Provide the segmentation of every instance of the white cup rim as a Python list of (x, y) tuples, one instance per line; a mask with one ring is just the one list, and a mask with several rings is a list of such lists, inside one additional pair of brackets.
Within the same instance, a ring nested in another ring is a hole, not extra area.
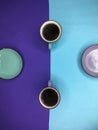
[[(62, 31), (61, 27), (59, 23), (53, 20), (49, 20), (49, 21), (44, 22), (40, 28), (40, 34), (43, 40), (49, 43), (52, 43), (58, 40), (61, 36)], [(42, 32), (43, 32), (43, 28), (47, 25), (49, 24), (53, 24), (57, 25), (57, 26), (59, 29), (59, 34), (57, 38), (53, 40), (49, 40), (45, 39)]]
[[(55, 108), (59, 103), (60, 101), (60, 94), (56, 88), (52, 87), (44, 87), (46, 88), (42, 89), (39, 95), (39, 100), (41, 104), (44, 108), (51, 109)], [(55, 91), (56, 92), (58, 96), (58, 100), (56, 104), (53, 106), (48, 106), (43, 103), (41, 99), (41, 96), (44, 91), (48, 89), (51, 89)]]

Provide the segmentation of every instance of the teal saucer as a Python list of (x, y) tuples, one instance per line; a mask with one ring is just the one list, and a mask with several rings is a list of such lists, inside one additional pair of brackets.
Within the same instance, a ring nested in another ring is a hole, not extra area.
[(5, 79), (10, 79), (14, 78), (19, 75), (21, 71), (23, 66), (23, 62), (21, 56), (14, 50), (7, 48), (3, 48), (5, 49), (0, 50), (0, 78)]

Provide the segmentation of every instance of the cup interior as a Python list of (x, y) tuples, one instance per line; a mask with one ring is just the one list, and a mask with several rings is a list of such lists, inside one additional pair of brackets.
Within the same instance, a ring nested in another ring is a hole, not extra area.
[(46, 87), (48, 88), (43, 89), (40, 93), (39, 99), (42, 106), (46, 108), (53, 108), (57, 106), (59, 102), (60, 98), (59, 92), (55, 89), (50, 87)]
[(44, 23), (41, 27), (40, 32), (41, 36), (44, 41), (52, 43), (50, 42), (54, 42), (60, 38), (61, 34), (61, 28), (59, 24), (57, 22), (53, 21), (48, 21)]

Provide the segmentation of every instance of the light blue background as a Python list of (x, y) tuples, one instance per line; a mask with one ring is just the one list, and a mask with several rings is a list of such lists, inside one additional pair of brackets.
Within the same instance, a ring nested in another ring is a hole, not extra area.
[(62, 28), (62, 35), (59, 41), (58, 41), (52, 46), (51, 55), (51, 80), (53, 81), (53, 85), (60, 91), (61, 97), (61, 101), (58, 107), (52, 110), (50, 110), (49, 130), (98, 130), (98, 79), (90, 76), (86, 74), (83, 70), (81, 66), (81, 56), (83, 52), (87, 47), (92, 45), (98, 43), (98, 0), (49, 0), (50, 20), (55, 20), (59, 22), (61, 24)]

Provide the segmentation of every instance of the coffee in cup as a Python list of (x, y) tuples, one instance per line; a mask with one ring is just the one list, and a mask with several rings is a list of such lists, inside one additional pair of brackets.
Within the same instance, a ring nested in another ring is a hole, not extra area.
[(59, 104), (60, 100), (60, 95), (57, 89), (53, 87), (47, 86), (49, 87), (44, 88), (40, 93), (39, 96), (39, 100), (42, 106), (48, 109), (50, 109), (54, 108)]
[(40, 34), (43, 40), (50, 43), (57, 41), (60, 37), (61, 35), (61, 26), (59, 25), (60, 24), (55, 21), (47, 21), (43, 23), (40, 29)]

